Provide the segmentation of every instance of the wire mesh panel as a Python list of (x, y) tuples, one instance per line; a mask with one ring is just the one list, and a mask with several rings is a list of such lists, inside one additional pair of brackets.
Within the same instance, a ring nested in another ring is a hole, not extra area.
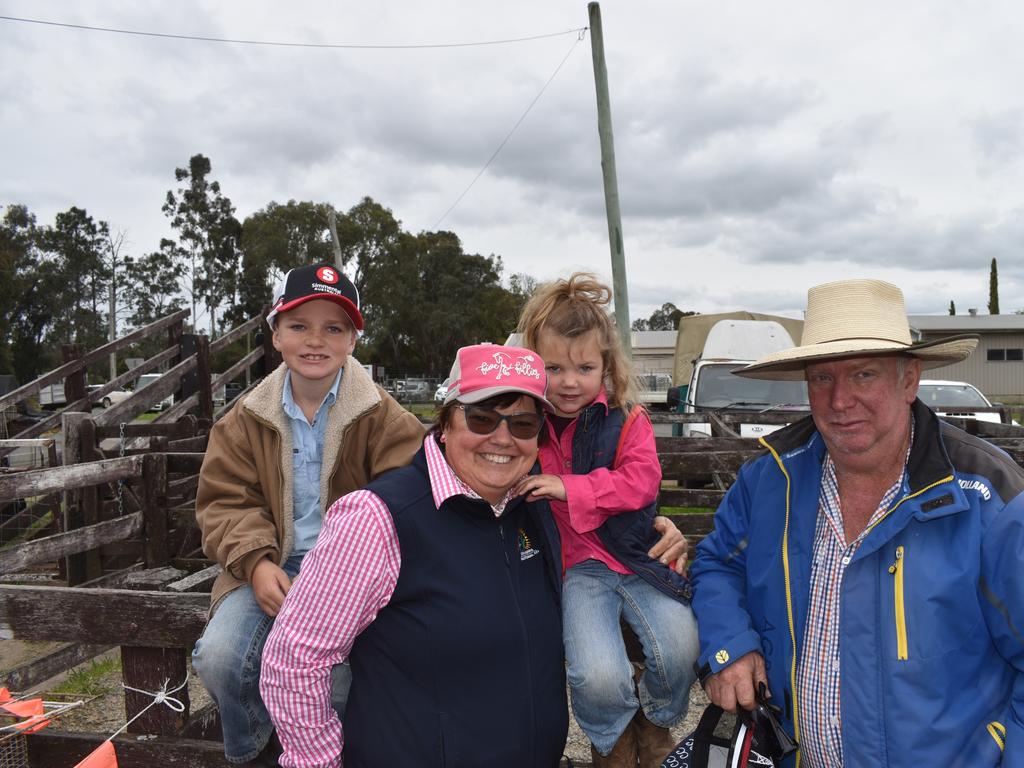
[(26, 738), (24, 734), (19, 733), (0, 736), (0, 768), (28, 768), (28, 755)]

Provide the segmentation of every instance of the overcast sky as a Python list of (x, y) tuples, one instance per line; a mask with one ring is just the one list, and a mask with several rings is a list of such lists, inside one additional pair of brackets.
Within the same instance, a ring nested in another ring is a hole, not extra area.
[[(606, 0), (602, 4), (632, 318), (645, 317), (664, 302), (703, 312), (743, 309), (794, 314), (802, 310), (809, 285), (846, 277), (880, 277), (902, 287), (911, 313), (946, 313), (950, 301), (987, 312), (989, 261), (998, 259), (1003, 313), (1024, 307), (1024, 3), (941, 0), (729, 2)], [(127, 233), (131, 254), (151, 252), (170, 231), (160, 208), (176, 167), (203, 152), (241, 219), (275, 200), (327, 201), (344, 211), (369, 194), (413, 232), (446, 228), (460, 235), (466, 251), (503, 256), (507, 273), (525, 272), (543, 281), (585, 267), (610, 277), (590, 37), (570, 34), (502, 45), (423, 49), (326, 49), (230, 44), (126, 35), (0, 20), (0, 205), (24, 203), (45, 223), (74, 204)], [(294, 43), (423, 45), (491, 41), (564, 32), (589, 25), (583, 0), (306, 2), (158, 0), (0, 0), (0, 15), (145, 32)], [(487, 170), (454, 209), (440, 222), (565, 59), (564, 64)]]

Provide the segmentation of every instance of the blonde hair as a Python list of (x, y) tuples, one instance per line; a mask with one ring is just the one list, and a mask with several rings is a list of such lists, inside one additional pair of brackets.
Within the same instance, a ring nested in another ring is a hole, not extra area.
[(596, 339), (602, 354), (606, 389), (610, 406), (630, 410), (637, 401), (631, 361), (624, 352), (614, 319), (607, 309), (612, 299), (612, 292), (608, 286), (598, 281), (595, 275), (578, 271), (568, 277), (540, 285), (526, 304), (521, 314), (517, 330), (522, 336), (524, 346), (537, 352), (540, 333), (547, 330), (569, 339), (574, 339), (596, 330)]

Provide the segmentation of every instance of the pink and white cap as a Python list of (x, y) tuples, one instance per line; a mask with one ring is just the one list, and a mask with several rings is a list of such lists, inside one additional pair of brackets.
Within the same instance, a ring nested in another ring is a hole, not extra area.
[(459, 348), (448, 379), (450, 387), (443, 403), (448, 404), (454, 401), (470, 405), (503, 393), (520, 393), (537, 398), (547, 410), (554, 411), (553, 407), (545, 396), (547, 382), (544, 361), (534, 352), (525, 348), (488, 344), (479, 344)]

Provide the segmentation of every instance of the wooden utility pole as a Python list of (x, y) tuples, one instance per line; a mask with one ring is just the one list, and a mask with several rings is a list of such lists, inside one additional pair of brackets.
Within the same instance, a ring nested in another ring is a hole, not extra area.
[(331, 232), (335, 265), (340, 274), (343, 270), (343, 257), (340, 245), (340, 240), (337, 232), (336, 223), (336, 214), (333, 208), (330, 208), (328, 212), (328, 219), (330, 232)]
[(629, 316), (628, 295), (616, 170), (610, 102), (603, 42), (603, 32), (599, 2), (589, 2), (588, 7), (596, 91), (601, 157), (612, 266), (614, 300), (616, 321), (626, 355), (631, 355), (631, 333)]

